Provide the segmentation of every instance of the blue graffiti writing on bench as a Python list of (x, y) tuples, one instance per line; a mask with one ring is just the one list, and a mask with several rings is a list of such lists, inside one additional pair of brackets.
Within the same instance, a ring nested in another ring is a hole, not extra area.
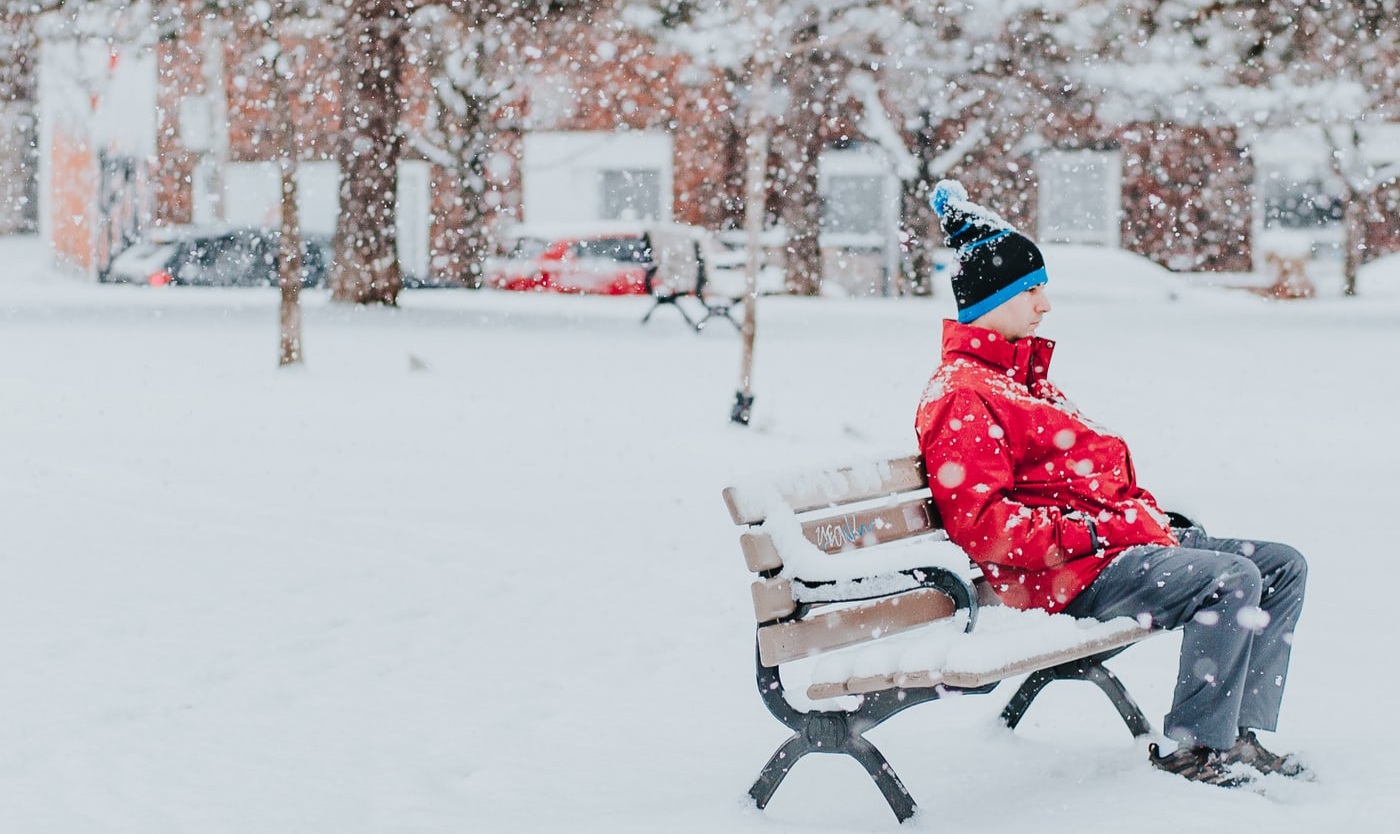
[(874, 527), (870, 523), (862, 524), (858, 529), (854, 525), (855, 521), (854, 516), (848, 516), (843, 523), (824, 525), (815, 529), (816, 545), (824, 550), (831, 550), (843, 547), (847, 544), (859, 543), (867, 535), (874, 533)]

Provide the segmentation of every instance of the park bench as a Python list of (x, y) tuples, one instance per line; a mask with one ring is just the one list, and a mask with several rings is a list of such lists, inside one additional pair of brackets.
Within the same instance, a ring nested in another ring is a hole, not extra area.
[[(1090, 681), (1104, 691), (1134, 737), (1149, 734), (1150, 726), (1122, 684), (1102, 662), (1152, 633), (1128, 617), (1106, 622), (1003, 607), (965, 554), (948, 541), (932, 503), (921, 458), (915, 456), (817, 472), (768, 484), (725, 488), (723, 495), (734, 523), (745, 528), (739, 537), (746, 564), (758, 577), (751, 587), (756, 620), (756, 674), (759, 693), (771, 714), (794, 732), (766, 763), (749, 793), (761, 810), (797, 761), (809, 753), (848, 754), (866, 769), (901, 822), (914, 815), (916, 803), (881, 753), (864, 734), (908, 707), (953, 695), (988, 694), (1004, 680), (1028, 674), (999, 716), (1013, 730), (1045, 685), (1058, 680)], [(793, 703), (782, 670), (805, 671), (807, 704)]]
[[(709, 280), (707, 259), (702, 241), (692, 236), (672, 233), (666, 229), (647, 233), (647, 249), (651, 256), (644, 275), (645, 293), (653, 298), (653, 303), (641, 321), (645, 325), (657, 310), (664, 306), (672, 306), (697, 333), (712, 319), (723, 318), (740, 330), (740, 324), (732, 315), (734, 308), (743, 301), (743, 296), (717, 293)], [(704, 312), (698, 319), (692, 317), (681, 302), (686, 299), (692, 299)]]

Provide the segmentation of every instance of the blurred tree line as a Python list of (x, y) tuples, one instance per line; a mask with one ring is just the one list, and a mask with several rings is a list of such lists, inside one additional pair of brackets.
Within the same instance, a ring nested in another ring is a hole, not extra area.
[[(733, 100), (729, 133), (748, 155), (733, 220), (754, 232), (780, 225), (786, 230), (786, 287), (791, 293), (817, 294), (822, 284), (817, 158), (823, 149), (865, 140), (882, 150), (903, 184), (902, 225), (911, 291), (925, 293), (937, 234), (925, 201), (933, 182), (951, 172), (980, 172), (978, 195), (1012, 220), (1027, 218), (1035, 191), (1034, 172), (1018, 162), (1037, 150), (1088, 137), (1098, 142), (1106, 122), (1201, 126), (1237, 134), (1277, 127), (1312, 127), (1326, 140), (1335, 172), (1346, 184), (1347, 276), (1367, 257), (1366, 230), (1385, 220), (1381, 191), (1394, 186), (1397, 170), (1374, 162), (1363, 146), (1367, 125), (1396, 120), (1397, 0), (821, 0), (303, 0), (299, 2), (212, 0), (0, 0), (6, 47), (0, 66), (0, 96), (8, 104), (32, 99), (33, 18), (70, 13), (79, 6), (148, 10), (153, 24), (171, 37), (196, 20), (219, 18), (254, 41), (274, 96), (296, 95), (287, 85), (335, 84), (341, 100), (335, 156), (342, 173), (331, 292), (344, 302), (394, 304), (403, 283), (397, 260), (394, 212), (398, 164), (407, 149), (449, 171), (461, 200), (451, 234), (457, 280), (478, 285), (489, 244), (486, 222), (494, 209), (486, 171), (494, 141), (523, 130), (533, 62), (544, 44), (562, 50), (627, 34), (720, 75)], [(298, 79), (292, 24), (317, 20), (336, 56), (330, 78)], [(434, 100), (425, 104), (407, 96), (405, 82), (415, 76), (426, 80)], [(1164, 236), (1188, 234), (1194, 223), (1163, 221)], [(293, 127), (284, 124), (284, 156), (296, 157)], [(429, 118), (407, 119), (409, 107), (427, 107)]]

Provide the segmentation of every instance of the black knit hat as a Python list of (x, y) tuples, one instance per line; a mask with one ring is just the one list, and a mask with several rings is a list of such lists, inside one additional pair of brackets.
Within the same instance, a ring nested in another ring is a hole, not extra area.
[(969, 323), (1027, 289), (1046, 283), (1048, 279), (1042, 254), (1033, 242), (1013, 228), (993, 212), (969, 201), (965, 188), (956, 180), (941, 180), (935, 188), (929, 202), (940, 218), (946, 245), (956, 249), (960, 268), (951, 280), (958, 307), (958, 322)]

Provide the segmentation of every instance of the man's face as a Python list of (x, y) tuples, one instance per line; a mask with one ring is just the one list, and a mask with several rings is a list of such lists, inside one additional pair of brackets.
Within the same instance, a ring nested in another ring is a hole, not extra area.
[(1011, 342), (1033, 335), (1043, 316), (1051, 310), (1051, 305), (1045, 290), (1046, 285), (1042, 284), (1022, 292), (975, 320), (971, 324), (993, 330)]

